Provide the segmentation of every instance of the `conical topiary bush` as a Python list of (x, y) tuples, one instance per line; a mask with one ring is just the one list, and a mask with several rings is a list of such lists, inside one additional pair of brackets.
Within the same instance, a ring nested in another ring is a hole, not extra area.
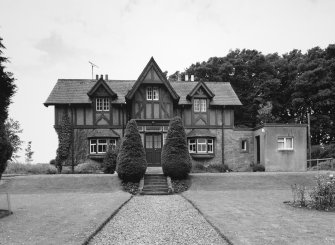
[(124, 137), (121, 144), (119, 153), (117, 159), (117, 166), (116, 170), (118, 174), (119, 178), (120, 178), (124, 181), (138, 182), (144, 175), (146, 171), (147, 165), (145, 152), (143, 146), (136, 122), (133, 118), (127, 124)]
[(161, 157), (162, 168), (165, 176), (169, 176), (174, 179), (182, 179), (187, 177), (190, 172), (192, 166), (187, 144), (185, 131), (180, 117), (174, 117), (170, 122), (165, 144), (163, 147)]

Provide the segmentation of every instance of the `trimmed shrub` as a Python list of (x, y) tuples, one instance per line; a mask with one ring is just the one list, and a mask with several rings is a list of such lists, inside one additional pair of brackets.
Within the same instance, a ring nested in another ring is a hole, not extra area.
[(2, 175), (5, 170), (7, 166), (7, 162), (11, 157), (13, 152), (13, 148), (10, 143), (6, 134), (4, 125), (2, 123), (0, 126), (0, 181), (2, 176)]
[(192, 166), (191, 159), (189, 153), (187, 144), (185, 131), (180, 117), (176, 117), (171, 120), (169, 125), (169, 129), (167, 133), (166, 142), (162, 150), (161, 158), (162, 168), (165, 176), (169, 176), (174, 179), (183, 179), (187, 177), (190, 172)]
[(254, 172), (264, 172), (265, 171), (265, 167), (263, 165), (259, 164), (256, 164), (252, 166), (253, 173)]
[(110, 146), (106, 154), (102, 164), (102, 171), (106, 174), (114, 174), (116, 167), (117, 156), (119, 151), (117, 147), (114, 149), (111, 147)]
[(229, 165), (223, 164), (211, 164), (213, 165), (209, 165), (207, 169), (208, 172), (218, 172), (220, 173), (227, 172), (231, 171), (228, 166)]
[(89, 161), (84, 163), (78, 164), (75, 168), (75, 172), (81, 174), (99, 173), (101, 172), (101, 165), (97, 162), (93, 161)]
[(144, 176), (147, 166), (145, 151), (143, 147), (142, 141), (137, 127), (136, 121), (132, 118), (127, 124), (124, 137), (121, 144), (119, 153), (117, 157), (117, 165), (116, 170), (120, 179), (127, 182), (138, 182)]

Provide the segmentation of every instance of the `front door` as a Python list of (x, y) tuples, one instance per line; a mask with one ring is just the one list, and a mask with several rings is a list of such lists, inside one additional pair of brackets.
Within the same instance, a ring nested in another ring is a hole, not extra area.
[(147, 162), (149, 166), (160, 166), (161, 160), (162, 137), (161, 133), (146, 133), (145, 136), (145, 142), (146, 156)]

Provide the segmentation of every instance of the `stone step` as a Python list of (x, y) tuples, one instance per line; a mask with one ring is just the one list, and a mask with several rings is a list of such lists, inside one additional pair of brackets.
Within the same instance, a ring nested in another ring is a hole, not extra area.
[(162, 191), (168, 190), (168, 187), (145, 187), (143, 188), (144, 192), (146, 190), (158, 190), (156, 191), (160, 190), (164, 190)]
[(144, 195), (168, 195), (170, 194), (166, 191), (167, 192), (155, 191), (149, 191), (151, 192), (147, 191), (142, 193)]
[(148, 184), (165, 184), (168, 182), (166, 180), (162, 181), (146, 181), (145, 179), (144, 183), (145, 185)]

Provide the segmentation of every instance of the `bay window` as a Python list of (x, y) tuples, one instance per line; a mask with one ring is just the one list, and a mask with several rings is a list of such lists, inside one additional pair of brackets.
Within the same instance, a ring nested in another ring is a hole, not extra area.
[(90, 142), (90, 154), (102, 154), (106, 153), (109, 147), (112, 147), (114, 150), (116, 147), (116, 139), (91, 139)]
[(188, 142), (189, 149), (189, 153), (202, 154), (213, 154), (214, 152), (214, 140), (210, 138), (197, 138), (193, 139), (189, 139)]

